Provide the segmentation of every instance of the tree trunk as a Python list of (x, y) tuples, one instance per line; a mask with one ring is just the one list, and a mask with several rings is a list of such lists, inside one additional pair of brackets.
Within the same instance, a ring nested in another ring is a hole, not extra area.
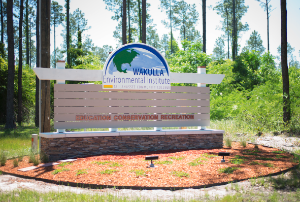
[(266, 4), (267, 14), (267, 37), (268, 49), (268, 53), (269, 51), (269, 15), (268, 4), (268, 0), (266, 0)]
[(235, 43), (236, 39), (235, 30), (236, 28), (235, 23), (236, 25), (235, 18), (235, 0), (233, 0), (233, 20), (232, 25), (233, 29), (232, 34), (232, 43), (233, 41), (232, 46), (232, 58), (234, 62), (236, 54), (236, 41)]
[(171, 34), (171, 38), (170, 36), (171, 40), (171, 48), (170, 52), (172, 55), (173, 50), (172, 43), (172, 23), (171, 18), (172, 14), (171, 10), (172, 12), (172, 0), (171, 0), (170, 9), (170, 22)]
[(128, 8), (128, 12), (127, 10), (128, 14), (128, 30), (129, 32), (128, 43), (131, 43), (131, 35), (130, 20), (130, 0), (128, 0), (128, 6), (127, 4)]
[(55, 11), (54, 14), (54, 19), (53, 17), (54, 23), (54, 62), (55, 60), (54, 64), (54, 68), (56, 68), (56, 51), (55, 38), (55, 28), (56, 24), (55, 19)]
[[(36, 18), (36, 67), (40, 67), (39, 62), (39, 48), (40, 44), (39, 37), (39, 0), (37, 0)], [(39, 127), (39, 80), (37, 76), (36, 77), (36, 85), (35, 102), (35, 126), (38, 127)]]
[[(41, 42), (40, 46), (41, 56), (40, 61), (41, 67), (48, 68), (50, 68), (50, 14), (51, 0), (40, 0), (40, 9), (41, 7), (40, 14), (41, 18), (40, 19), (40, 34)], [(41, 84), (41, 103), (42, 101), (41, 108), (41, 132), (50, 132), (50, 81), (46, 80), (48, 81), (42, 81)]]
[(229, 18), (228, 13), (228, 9), (226, 6), (225, 10), (226, 9), (227, 23), (227, 28), (228, 42), (228, 60), (230, 56), (230, 51), (229, 53), (230, 47), (230, 39), (229, 24)]
[(207, 53), (206, 52), (206, 0), (202, 0), (202, 7), (203, 23), (203, 52)]
[(139, 18), (139, 33), (140, 31), (139, 35), (140, 33), (139, 37), (139, 41), (142, 41), (142, 22), (141, 18), (142, 18), (141, 14), (140, 1), (141, 0), (138, 0), (138, 10), (139, 14), (138, 12)]
[[(185, 34), (186, 34), (185, 31), (186, 33), (185, 27), (184, 25), (184, 41), (186, 39)], [(185, 50), (185, 45), (184, 47), (184, 52)]]
[(290, 105), (289, 86), (289, 77), (287, 61), (287, 15), (286, 4), (286, 0), (281, 0), (281, 62), (282, 70), (283, 90), (283, 120), (286, 124), (289, 122), (290, 118)]
[(146, 0), (142, 0), (142, 43), (145, 43), (146, 45), (146, 25), (147, 27), (146, 22)]
[(1, 13), (1, 43), (3, 43), (4, 30), (3, 29), (3, 5), (2, 7), (3, 3), (2, 5), (2, 0), (0, 0), (0, 5), (1, 3), (0, 7)]
[(20, 0), (20, 10), (19, 27), (19, 60), (18, 77), (18, 112), (17, 121), (19, 126), (21, 126), (22, 120), (22, 84), (22, 32), (23, 14), (23, 0)]
[(25, 18), (26, 16), (25, 22), (26, 42), (26, 64), (29, 65), (29, 23), (28, 16), (29, 15), (28, 11), (29, 13), (28, 8), (29, 10), (28, 0), (26, 0), (26, 14)]
[(66, 8), (67, 16), (67, 33), (66, 37), (67, 49), (67, 61), (69, 68), (70, 66), (70, 56), (69, 52), (70, 44), (70, 35), (69, 30), (70, 32), (69, 21), (69, 11), (70, 5), (69, 7), (70, 3), (69, 0), (67, 0), (67, 10)]
[(127, 44), (126, 33), (126, 0), (123, 0), (123, 7), (122, 22), (122, 41), (123, 45)]
[(14, 117), (14, 76), (15, 72), (14, 57), (14, 38), (13, 17), (13, 0), (7, 0), (7, 27), (8, 47), (8, 69), (7, 90), (7, 94), (6, 119), (6, 123), (5, 128), (7, 129), (11, 129), (15, 128)]

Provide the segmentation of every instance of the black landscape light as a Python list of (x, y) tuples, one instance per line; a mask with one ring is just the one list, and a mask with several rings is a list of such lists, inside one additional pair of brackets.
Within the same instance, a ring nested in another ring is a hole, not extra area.
[(220, 152), (219, 151), (218, 156), (223, 156), (223, 160), (222, 158), (221, 163), (225, 162), (224, 156), (225, 157), (226, 156), (230, 156), (230, 153), (228, 152)]
[(149, 167), (152, 168), (154, 168), (155, 167), (152, 161), (154, 160), (158, 160), (159, 156), (147, 156), (146, 155), (145, 160), (151, 160), (151, 163)]

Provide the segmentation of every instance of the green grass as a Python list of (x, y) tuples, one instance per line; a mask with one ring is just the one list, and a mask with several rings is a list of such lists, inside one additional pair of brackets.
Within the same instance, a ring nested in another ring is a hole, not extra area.
[(212, 154), (205, 153), (200, 156), (207, 158), (213, 158), (218, 156), (214, 154)]
[(246, 155), (253, 155), (258, 156), (258, 153), (261, 153), (261, 151), (257, 149), (253, 150), (244, 150), (243, 154)]
[(121, 164), (117, 162), (114, 162), (108, 166), (111, 167), (122, 167), (124, 165), (121, 165)]
[(63, 167), (67, 165), (72, 165), (74, 163), (70, 162), (64, 162), (62, 163), (57, 166), (62, 167)]
[(17, 129), (12, 130), (8, 130), (4, 129), (4, 125), (0, 125), (0, 150), (2, 150), (6, 152), (7, 158), (11, 158), (20, 156), (29, 155), (31, 151), (31, 138), (32, 134), (38, 134), (38, 128), (37, 128), (33, 126), (18, 126)]
[[(191, 162), (188, 163), (188, 165), (193, 166), (197, 166), (205, 163), (202, 161), (208, 161), (208, 159), (203, 157), (199, 157), (197, 158)], [(204, 156), (206, 156), (205, 154)], [(210, 156), (209, 158), (211, 158)]]
[(276, 155), (276, 158), (290, 158), (288, 156), (278, 155)]
[(118, 172), (120, 170), (112, 169), (107, 169), (103, 171), (99, 171), (98, 173), (103, 174), (111, 174), (115, 172)]
[(251, 165), (262, 165), (266, 167), (270, 167), (274, 168), (274, 165), (270, 163), (261, 163), (254, 161), (249, 164)]
[(17, 158), (14, 158), (13, 162), (13, 166), (16, 167), (20, 166), (19, 165), (18, 162), (19, 162)]
[(191, 176), (187, 173), (182, 171), (172, 171), (171, 174), (181, 178), (181, 177), (185, 177), (189, 178)]
[(230, 163), (240, 165), (238, 164), (243, 164), (246, 160), (248, 158), (243, 156), (237, 155), (232, 159), (230, 159)]
[(87, 170), (85, 169), (81, 169), (76, 171), (76, 176), (80, 175), (87, 174)]
[(164, 161), (156, 161), (155, 164), (164, 164), (169, 165), (174, 163), (171, 161), (166, 160)]
[(184, 157), (168, 157), (173, 160), (178, 160), (176, 161), (181, 160), (185, 159), (185, 157)]
[(136, 175), (136, 177), (141, 176), (146, 176), (146, 172), (150, 172), (149, 171), (145, 171), (142, 169), (138, 170), (130, 170), (130, 172), (134, 172)]
[(225, 146), (231, 148), (232, 146), (232, 141), (230, 137), (226, 137), (225, 140)]
[(111, 163), (111, 161), (96, 161), (92, 162), (92, 164), (103, 165)]
[(257, 157), (254, 159), (259, 160), (268, 160), (273, 161), (274, 159), (273, 158), (263, 157)]
[(2, 151), (1, 151), (0, 156), (0, 166), (4, 166), (6, 163), (7, 159), (6, 152)]
[(55, 175), (61, 172), (65, 171), (69, 171), (71, 169), (63, 168), (59, 168), (61, 169), (57, 169), (52, 172), (53, 175)]
[(282, 151), (273, 151), (272, 153), (278, 154), (282, 154), (286, 152)]
[(245, 139), (241, 139), (240, 141), (240, 145), (245, 148), (247, 145), (247, 141)]
[(235, 171), (241, 168), (235, 167), (228, 167), (226, 168), (220, 168), (218, 171), (221, 173), (231, 174)]

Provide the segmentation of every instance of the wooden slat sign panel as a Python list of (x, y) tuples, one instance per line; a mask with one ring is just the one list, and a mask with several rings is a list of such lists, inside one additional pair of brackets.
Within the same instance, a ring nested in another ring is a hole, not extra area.
[(191, 126), (208, 126), (210, 122), (210, 105), (209, 107), (210, 89), (207, 87), (192, 87), (172, 86), (170, 91), (161, 92), (147, 91), (110, 91), (102, 89), (102, 85), (86, 84), (54, 84), (54, 129), (61, 129), (86, 128), (112, 128), (135, 127), (168, 127)]

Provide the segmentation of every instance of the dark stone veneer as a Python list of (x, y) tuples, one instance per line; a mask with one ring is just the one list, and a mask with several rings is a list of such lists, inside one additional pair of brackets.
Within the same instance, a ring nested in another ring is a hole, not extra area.
[(48, 156), (50, 161), (55, 161), (63, 159), (83, 157), (97, 155), (110, 154), (125, 153), (150, 151), (181, 149), (202, 149), (223, 148), (223, 134), (189, 134), (187, 135), (143, 135), (121, 136), (108, 136), (86, 137), (77, 137), (55, 138), (47, 138), (41, 137), (41, 150)]

